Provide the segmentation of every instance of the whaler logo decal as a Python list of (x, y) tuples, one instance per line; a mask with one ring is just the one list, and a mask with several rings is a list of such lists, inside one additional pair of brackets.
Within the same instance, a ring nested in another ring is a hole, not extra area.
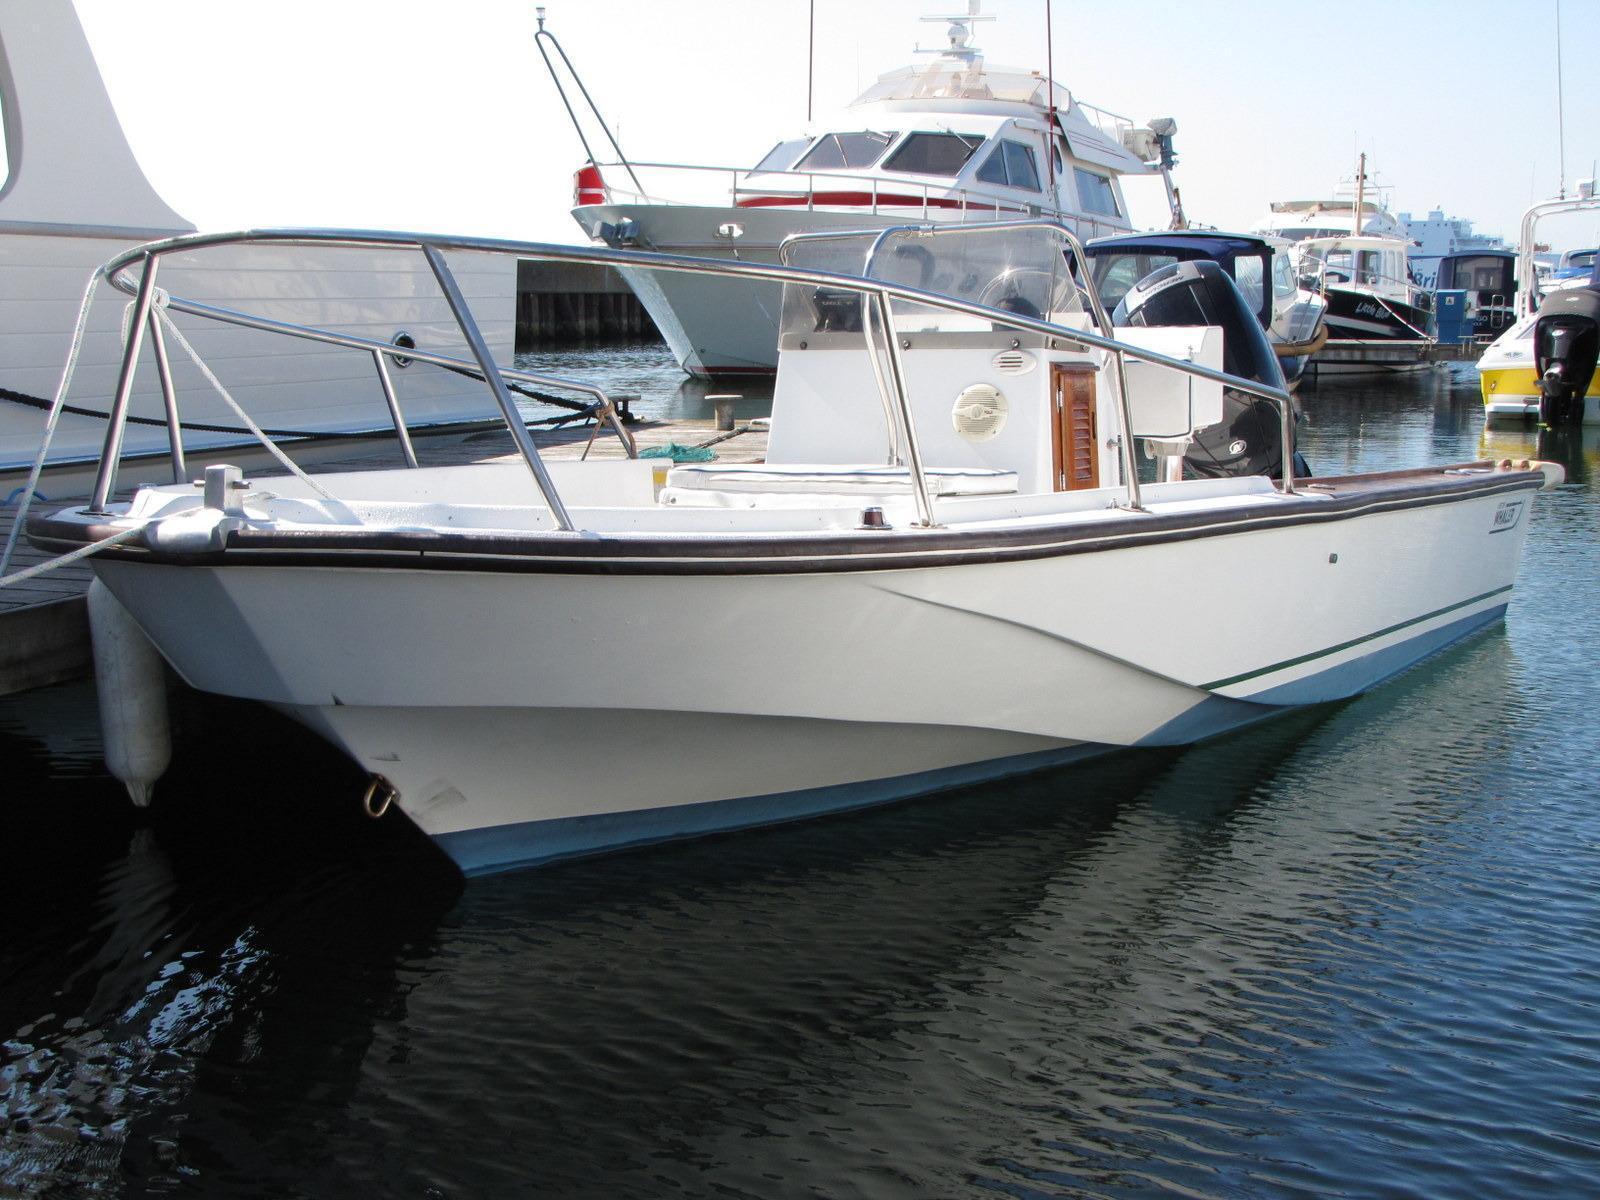
[(1522, 499), (1500, 502), (1494, 516), (1490, 532), (1495, 533), (1507, 531), (1516, 527), (1519, 521), (1526, 501)]

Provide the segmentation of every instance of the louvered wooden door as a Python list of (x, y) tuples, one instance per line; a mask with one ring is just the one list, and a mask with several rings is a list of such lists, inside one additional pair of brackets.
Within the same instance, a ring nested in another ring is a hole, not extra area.
[(1098, 446), (1096, 432), (1095, 370), (1087, 365), (1055, 363), (1051, 369), (1053, 477), (1055, 490), (1074, 490), (1098, 487)]

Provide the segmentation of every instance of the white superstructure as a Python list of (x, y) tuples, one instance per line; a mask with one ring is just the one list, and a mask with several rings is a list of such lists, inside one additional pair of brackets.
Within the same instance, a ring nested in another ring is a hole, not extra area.
[(1436, 278), (1440, 259), (1446, 256), (1467, 253), (1477, 250), (1502, 250), (1506, 248), (1505, 240), (1498, 236), (1473, 233), (1471, 220), (1457, 217), (1446, 217), (1441, 209), (1433, 209), (1424, 217), (1414, 217), (1408, 212), (1401, 212), (1397, 218), (1406, 240), (1412, 243), (1409, 257), (1412, 271), (1419, 286), (1430, 289), (1436, 288)]

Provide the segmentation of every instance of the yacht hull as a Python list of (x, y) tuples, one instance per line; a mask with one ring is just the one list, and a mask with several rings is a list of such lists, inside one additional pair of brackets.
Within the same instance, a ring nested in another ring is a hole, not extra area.
[[(317, 324), (386, 343), (403, 331), (423, 346), (453, 346), (458, 338), (446, 303), (421, 256), (392, 252), (374, 266), (339, 248), (273, 248), (208, 255), (201, 267), (176, 261), (163, 268), (162, 281), (196, 298), (282, 321)], [(89, 234), (0, 232), (0, 312), (7, 316), (0, 338), (0, 486), (7, 492), (25, 480), (37, 452), (70, 343), (83, 289), (92, 271), (133, 242)], [(284, 354), (273, 336), (178, 316), (174, 318), (198, 352), (261, 427), (315, 436), (393, 434), (393, 425), (370, 356), (311, 343)], [(52, 497), (86, 494), (100, 455), (121, 358), (122, 323), (128, 298), (103, 285), (93, 305), (65, 412), (55, 432), (41, 491)], [(493, 398), (483, 383), (422, 365), (390, 370), (406, 420), (419, 431), (499, 417)], [(175, 343), (170, 346), (190, 473), (233, 448), (257, 443)], [(127, 460), (154, 460), (123, 480), (170, 479), (165, 410), (148, 338), (132, 395), (123, 451)], [(464, 290), (483, 316), (484, 333), (499, 362), (511, 361), (515, 279), (510, 259), (485, 257), (455, 265)]]
[(1267, 498), (1259, 514), (1136, 532), (1112, 550), (1045, 539), (1021, 558), (980, 543), (940, 565), (835, 567), (794, 550), (716, 564), (652, 552), (598, 562), (432, 553), (425, 569), (405, 568), (378, 549), (291, 561), (281, 555), (187, 563), (141, 561), (136, 551), (96, 558), (96, 569), (184, 679), (199, 689), (264, 701), (290, 713), (398, 788), (398, 805), (467, 871), (483, 871), (881, 802), (1127, 746), (1184, 744), (1297, 707), (1350, 697), (1502, 617), (1510, 594), (1539, 473), (1484, 474), (1464, 492), (1327, 509), (1311, 498)]
[[(637, 228), (636, 245), (648, 250), (766, 264), (777, 264), (782, 241), (794, 234), (869, 230), (922, 222), (987, 221), (1024, 214), (1022, 209), (911, 207), (880, 206), (876, 209), (759, 208), (652, 204), (606, 204), (575, 207), (572, 215), (586, 233), (631, 221)], [(750, 280), (729, 281), (712, 276), (621, 268), (620, 273), (640, 300), (679, 364), (691, 375), (712, 380), (775, 374), (782, 285)], [(1078, 230), (1085, 237), (1125, 228), (1125, 224)], [(740, 230), (737, 239), (718, 233), (731, 225)]]

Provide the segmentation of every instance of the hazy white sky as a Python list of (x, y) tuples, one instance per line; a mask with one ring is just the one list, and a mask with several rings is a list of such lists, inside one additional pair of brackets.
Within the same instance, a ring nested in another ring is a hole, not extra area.
[[(583, 156), (533, 44), (534, 4), (513, 0), (276, 0), (270, 5), (212, 0), (77, 0), (78, 10), (134, 149), (162, 196), (203, 229), (271, 223), (385, 226), (575, 242), (570, 177)], [(1513, 239), (1522, 208), (1557, 191), (1556, 0), (1397, 0), (1378, 6), (1285, 5), (1279, 0), (1127, 0), (1096, 4), (1054, 0), (1055, 76), (1083, 100), (1142, 121), (1165, 114), (1179, 120), (1177, 179), (1192, 219), (1230, 229), (1249, 226), (1273, 199), (1329, 195), (1364, 150), (1393, 210), (1423, 214), (1434, 206)], [(550, 24), (634, 159), (746, 165), (806, 123), (808, 0), (549, 0)], [(937, 45), (944, 27), (917, 18), (966, 6), (943, 0), (816, 0), (816, 110), (840, 108), (880, 73), (913, 61), (913, 45)], [(1590, 61), (1600, 42), (1600, 0), (1562, 0), (1567, 184), (1592, 173), (1600, 150), (1600, 87)], [(994, 64), (1045, 67), (1044, 0), (988, 0), (976, 40)], [(1562, 246), (1600, 241), (1600, 224), (1591, 216), (1545, 230)], [(1132, 196), (1135, 219), (1164, 223), (1157, 187)]]

